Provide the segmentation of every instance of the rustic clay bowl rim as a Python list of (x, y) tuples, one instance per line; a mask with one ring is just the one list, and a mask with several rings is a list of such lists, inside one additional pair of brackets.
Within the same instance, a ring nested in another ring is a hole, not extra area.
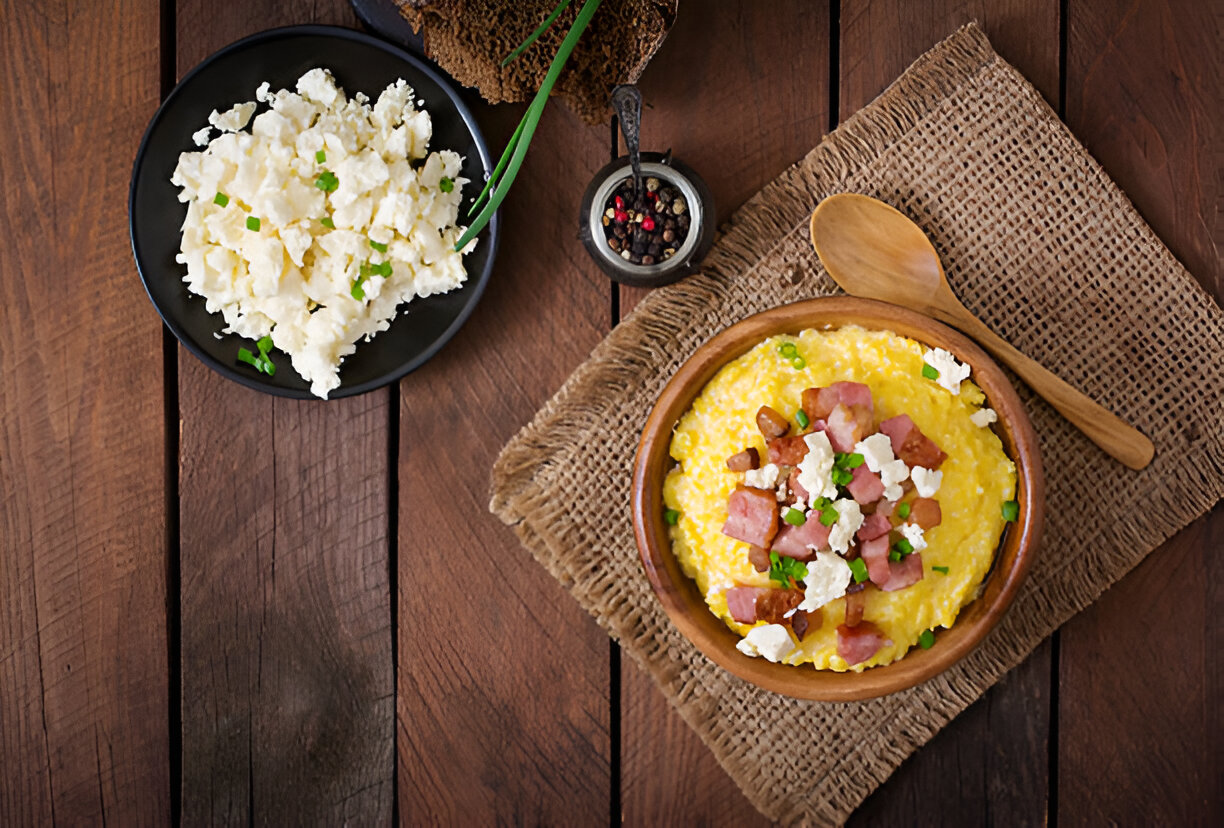
[[(766, 690), (804, 699), (841, 702), (872, 698), (910, 688), (946, 670), (974, 649), (1004, 614), (1019, 589), (1036, 553), (1044, 516), (1044, 483), (1037, 439), (1022, 403), (999, 366), (967, 337), (941, 323), (910, 310), (874, 300), (838, 296), (806, 300), (764, 311), (729, 327), (701, 346), (666, 385), (644, 426), (635, 461), (631, 504), (635, 535), (646, 574), (661, 604), (677, 628), (708, 658), (731, 673)], [(740, 638), (709, 610), (695, 583), (684, 574), (674, 556), (663, 516), (662, 483), (672, 461), (668, 451), (674, 426), (718, 370), (770, 336), (810, 329), (834, 329), (848, 325), (892, 332), (930, 346), (944, 348), (972, 367), (972, 377), (1000, 418), (994, 427), (1017, 468), (1018, 519), (1008, 526), (978, 597), (962, 609), (953, 628), (937, 632), (935, 646), (927, 651), (914, 646), (900, 661), (858, 672), (838, 672), (782, 664), (743, 655), (734, 647)]]

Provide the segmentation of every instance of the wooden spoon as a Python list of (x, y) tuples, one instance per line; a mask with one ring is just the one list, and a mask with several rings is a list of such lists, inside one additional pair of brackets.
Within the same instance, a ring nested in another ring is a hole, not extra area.
[(1149, 465), (1155, 448), (1147, 437), (997, 336), (960, 303), (948, 284), (937, 253), (922, 229), (900, 212), (879, 200), (858, 194), (839, 194), (824, 199), (813, 212), (810, 227), (812, 241), (820, 260), (837, 284), (852, 295), (882, 300), (918, 311), (955, 326), (971, 336), (1009, 367), (1068, 420), (1108, 454), (1136, 471)]

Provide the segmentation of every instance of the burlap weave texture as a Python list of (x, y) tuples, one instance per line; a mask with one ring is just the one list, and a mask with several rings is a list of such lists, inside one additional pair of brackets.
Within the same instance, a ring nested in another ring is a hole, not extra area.
[[(984, 35), (971, 24), (928, 52), (880, 96), (740, 209), (710, 255), (703, 274), (649, 294), (503, 451), (493, 470), (492, 510), (516, 531), (527, 548), (654, 679), (758, 809), (785, 823), (838, 824), (910, 754), (1031, 652), (1054, 629), (1094, 600), (1154, 548), (1224, 497), (1224, 315), (1151, 231), (1120, 191), (1019, 73), (994, 53)], [(1133, 473), (1110, 459), (1024, 386), (1017, 386), (1041, 441), (1049, 505), (1042, 551), (1009, 613), (978, 649), (945, 674), (906, 692), (859, 704), (824, 704), (794, 700), (762, 691), (711, 664), (671, 626), (640, 568), (629, 515), (630, 473), (640, 428), (663, 385), (702, 342), (743, 317), (787, 302), (838, 292), (811, 250), (807, 220), (821, 197), (847, 190), (882, 198), (915, 219), (934, 241), (956, 294), (996, 332), (1153, 438), (1157, 454), (1149, 469)], [(573, 492), (599, 492), (575, 511)]]

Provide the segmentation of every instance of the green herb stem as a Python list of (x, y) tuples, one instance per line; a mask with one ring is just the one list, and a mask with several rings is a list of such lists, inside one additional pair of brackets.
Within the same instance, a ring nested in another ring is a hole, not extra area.
[(562, 0), (536, 30), (531, 33), (521, 44), (509, 53), (502, 61), (500, 66), (504, 67), (523, 54), (544, 32), (548, 30), (560, 15), (569, 5), (572, 0)]

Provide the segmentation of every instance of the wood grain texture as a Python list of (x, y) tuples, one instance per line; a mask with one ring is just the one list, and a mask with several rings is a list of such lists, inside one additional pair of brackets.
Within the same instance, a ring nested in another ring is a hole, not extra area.
[[(400, 819), (407, 824), (608, 824), (611, 793), (609, 643), (605, 634), (555, 580), (522, 549), (515, 536), (488, 513), (489, 470), (501, 447), (544, 403), (610, 328), (610, 288), (576, 237), (581, 193), (603, 161), (607, 129), (584, 126), (574, 114), (555, 104), (546, 111), (519, 176), (502, 209), (504, 236), (487, 292), (467, 325), (435, 359), (400, 383), (398, 742)], [(523, 108), (478, 106), (475, 111), (496, 154), (513, 131)]]
[[(1219, 585), (1224, 577), (1224, 507), (1218, 507), (1172, 539), (1061, 631), (1058, 819), (1068, 825), (1125, 823), (1206, 825), (1224, 822), (1224, 803), (1219, 799), (1222, 683), (1218, 656), (1224, 646), (1224, 593)], [(1224, 131), (1219, 5), (1181, 1), (1157, 4), (1134, 2), (1070, 3), (1068, 28), (1067, 123), (1126, 192), (1155, 231), (1218, 302), (1224, 295), (1224, 272), (1219, 253), (1224, 236), (1219, 210), (1223, 184), (1219, 153)], [(1148, 654), (1137, 670), (1135, 652)]]
[[(1044, 824), (1047, 814), (1050, 653), (1049, 645), (1037, 649), (1024, 666), (991, 689), (950, 727), (908, 759), (902, 770), (873, 793), (852, 822), (859, 824), (908, 824), (931, 803), (945, 803), (961, 824)], [(1059, 6), (1056, 0), (1002, 0), (998, 2), (945, 0), (917, 5), (898, 0), (843, 0), (840, 13), (839, 108), (842, 120), (870, 102), (918, 56), (964, 24), (977, 19), (999, 53), (1024, 73), (1054, 107), (1059, 103)], [(931, 824), (939, 823), (941, 809), (932, 809)], [(963, 797), (962, 786), (974, 793)]]
[[(182, 727), (182, 811), (184, 823), (386, 824), (393, 813), (394, 695), (388, 498), (390, 391), (326, 402), (274, 399), (225, 380), (179, 348)], [(179, 75), (228, 42), (275, 25), (306, 22), (353, 23), (348, 4), (334, 0), (307, 13), (297, 6), (258, 2), (220, 6), (200, 0), (181, 0), (177, 10)]]
[[(830, 14), (827, 4), (745, 2), (712, 6), (684, 5), (672, 32), (643, 75), (640, 84), (644, 98), (642, 148), (672, 151), (700, 174), (712, 190), (719, 222), (725, 222), (745, 200), (799, 159), (822, 138), (829, 125)], [(645, 673), (627, 658), (621, 666), (622, 771), (621, 816), (627, 825), (704, 824), (748, 826), (766, 823)], [(646, 290), (620, 287), (620, 315), (627, 315)]]
[(62, 2), (0, 4), (0, 63), (5, 81), (0, 98), (0, 197), (8, 239), (0, 249), (0, 825), (155, 824), (170, 820), (165, 592), (166, 511), (161, 327), (139, 284), (128, 247), (125, 197), (131, 160), (146, 120), (158, 103), (158, 3), (135, 0), (99, 6)]

